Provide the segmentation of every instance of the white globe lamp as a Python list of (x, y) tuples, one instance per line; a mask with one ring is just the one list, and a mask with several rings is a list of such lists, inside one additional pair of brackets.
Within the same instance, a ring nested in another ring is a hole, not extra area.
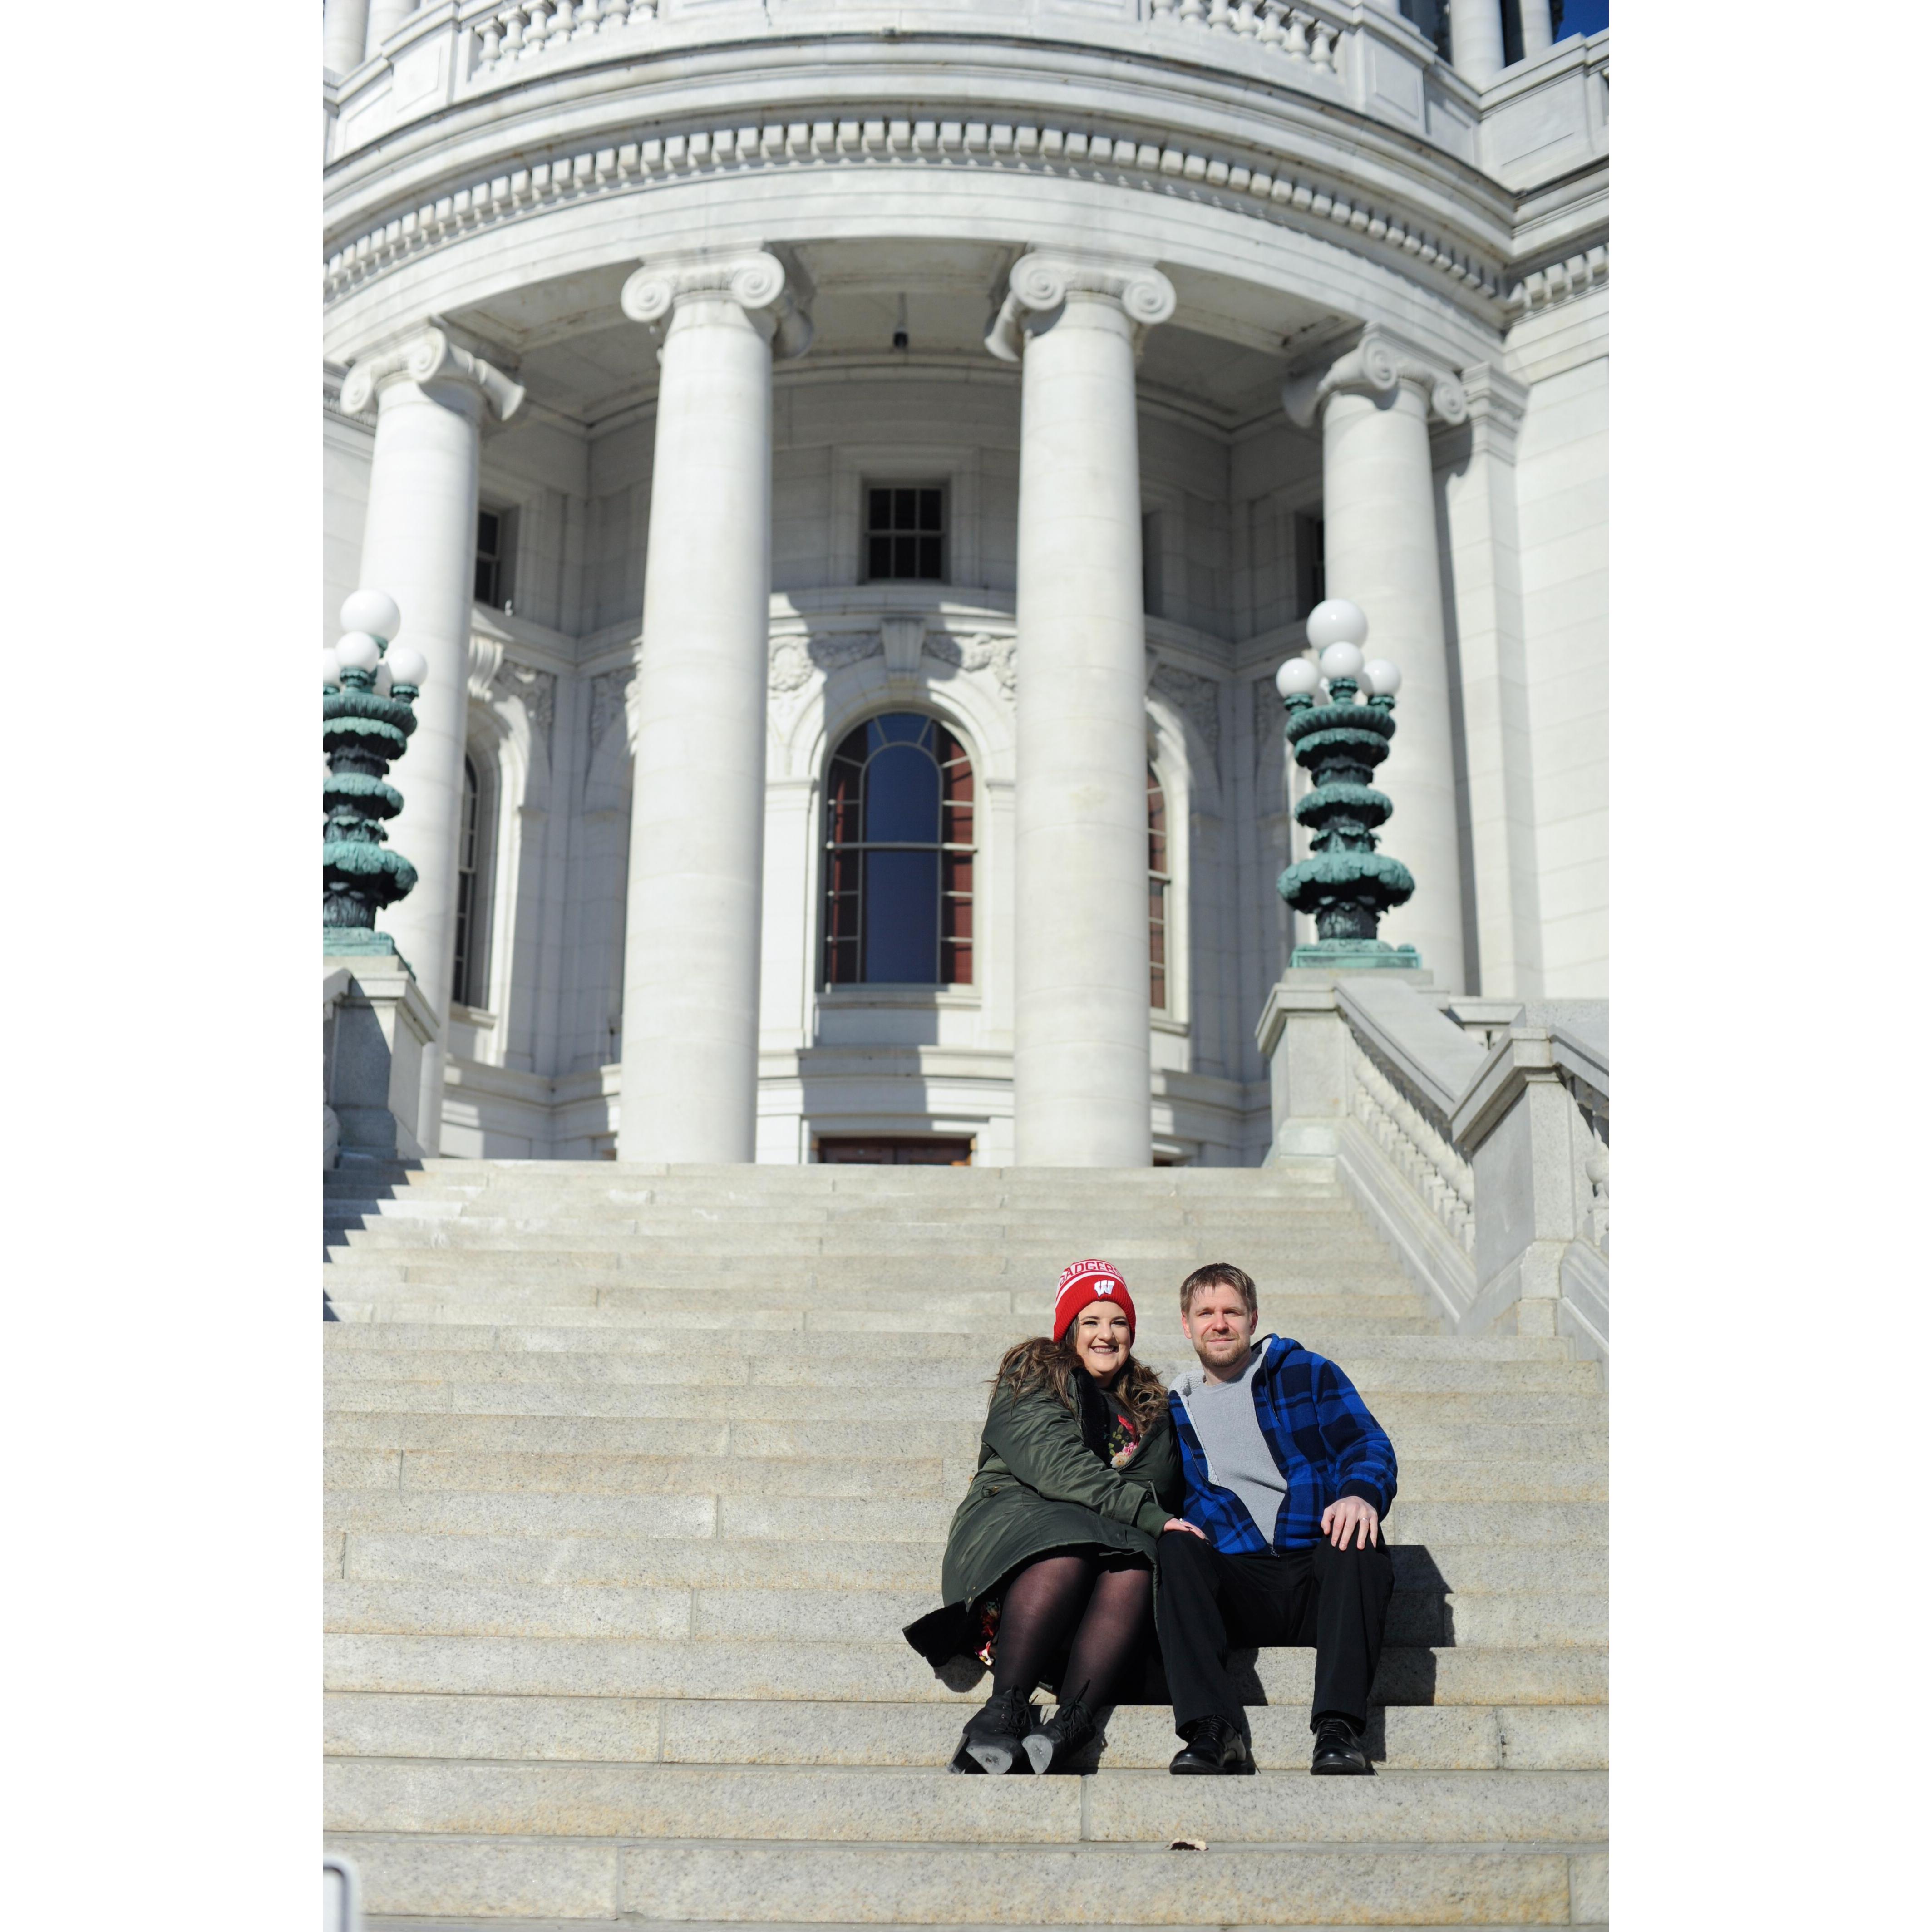
[(428, 668), (427, 659), (422, 652), (404, 644), (392, 646), (386, 660), (394, 684), (419, 688), (426, 682)]
[(326, 692), (340, 690), (342, 681), (342, 667), (338, 656), (334, 650), (326, 648), (322, 652), (323, 689)]
[(1355, 643), (1345, 640), (1330, 643), (1320, 654), (1319, 663), (1322, 676), (1332, 681), (1356, 679), (1364, 668), (1364, 654)]
[(1320, 682), (1320, 674), (1315, 664), (1305, 656), (1296, 656), (1285, 662), (1277, 671), (1274, 682), (1279, 695), (1285, 700), (1294, 696), (1312, 696)]
[(338, 640), (334, 653), (343, 670), (373, 674), (382, 660), (382, 649), (376, 637), (362, 631), (350, 631)]
[(385, 643), (394, 637), (400, 626), (400, 613), (395, 601), (384, 591), (362, 589), (350, 594), (340, 607), (340, 620), (345, 631), (366, 633)]
[(1394, 698), (1401, 688), (1402, 674), (1398, 666), (1384, 658), (1368, 661), (1363, 668), (1362, 677), (1372, 695)]
[(1334, 644), (1344, 644), (1359, 646), (1365, 641), (1370, 631), (1366, 616), (1358, 606), (1344, 598), (1328, 598), (1317, 604), (1306, 620), (1306, 635), (1310, 646), (1319, 652)]

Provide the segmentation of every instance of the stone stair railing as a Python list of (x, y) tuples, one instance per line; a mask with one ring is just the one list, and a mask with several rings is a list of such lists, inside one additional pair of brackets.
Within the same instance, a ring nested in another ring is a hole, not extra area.
[(1292, 975), (1273, 990), (1257, 1036), (1271, 1069), (1275, 1132), (1270, 1161), (1331, 1159), (1418, 1283), (1430, 1293), (1456, 1334), (1569, 1336), (1580, 1355), (1608, 1362), (1609, 1098), (1607, 1002), (1463, 1000), (1408, 983), (1408, 974), (1310, 974)]

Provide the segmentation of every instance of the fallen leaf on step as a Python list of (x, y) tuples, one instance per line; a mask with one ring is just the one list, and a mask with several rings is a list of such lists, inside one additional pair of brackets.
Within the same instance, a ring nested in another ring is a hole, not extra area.
[(1178, 1838), (1171, 1843), (1169, 1849), (1174, 1850), (1187, 1850), (1204, 1852), (1208, 1849), (1208, 1841), (1192, 1838)]

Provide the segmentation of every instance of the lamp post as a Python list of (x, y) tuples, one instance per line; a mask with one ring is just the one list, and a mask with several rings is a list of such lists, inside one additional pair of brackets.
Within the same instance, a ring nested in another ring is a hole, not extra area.
[(402, 810), (404, 798), (386, 779), (389, 766), (404, 755), (417, 722), (411, 704), (428, 675), (426, 659), (408, 645), (390, 646), (400, 621), (397, 604), (386, 593), (364, 590), (352, 593), (340, 608), (344, 635), (323, 655), (324, 747), (330, 769), (324, 782), (323, 915), (325, 951), (334, 953), (395, 952), (392, 938), (374, 930), (377, 911), (406, 896), (416, 884), (416, 870), (405, 857), (387, 848), (384, 823)]
[[(1378, 850), (1377, 831), (1394, 811), (1391, 801), (1367, 782), (1387, 757), (1396, 727), (1392, 714), (1402, 674), (1385, 658), (1365, 662), (1360, 646), (1368, 634), (1367, 619), (1357, 605), (1338, 598), (1320, 603), (1308, 617), (1307, 638), (1319, 658), (1292, 658), (1281, 667), (1275, 681), (1287, 712), (1286, 740), (1316, 782), (1294, 808), (1294, 818), (1313, 832), (1311, 855), (1282, 872), (1277, 889), (1291, 908), (1315, 918), (1318, 940), (1294, 948), (1292, 968), (1416, 968), (1422, 963), (1413, 946), (1394, 946), (1376, 936), (1380, 916), (1412, 896), (1416, 883), (1405, 865)], [(1328, 701), (1318, 704), (1316, 693), (1325, 677)], [(1364, 703), (1357, 695), (1364, 683), (1370, 694)]]

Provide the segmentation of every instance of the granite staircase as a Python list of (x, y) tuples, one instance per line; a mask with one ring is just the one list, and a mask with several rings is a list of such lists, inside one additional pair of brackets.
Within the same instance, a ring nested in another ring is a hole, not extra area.
[[(1605, 1924), (1606, 1410), (1598, 1370), (1557, 1341), (1449, 1339), (1328, 1167), (1093, 1172), (846, 1167), (703, 1168), (439, 1161), (417, 1169), (346, 1171), (327, 1178), (327, 1812), (331, 1844), (358, 1862), (371, 1928), (654, 1926), (1481, 1926)], [(942, 1768), (984, 1690), (949, 1692), (898, 1635), (934, 1603), (944, 1530), (972, 1467), (990, 1368), (1007, 1340), (1043, 1328), (1059, 1268), (1088, 1254), (1114, 1260), (1136, 1292), (1143, 1358), (1171, 1372), (1182, 1358), (1174, 1290), (1202, 1261), (1234, 1259), (1260, 1282), (1263, 1330), (1288, 1333), (1342, 1362), (1395, 1440), (1402, 1474), (1390, 1531), (1399, 1582), (1372, 1726), (1372, 1780), (1308, 1777), (1310, 1652), (1262, 1651), (1250, 1716), (1261, 1775), (1228, 1781), (1172, 1779), (1168, 1711), (1121, 1708), (1093, 1775), (963, 1779)]]

